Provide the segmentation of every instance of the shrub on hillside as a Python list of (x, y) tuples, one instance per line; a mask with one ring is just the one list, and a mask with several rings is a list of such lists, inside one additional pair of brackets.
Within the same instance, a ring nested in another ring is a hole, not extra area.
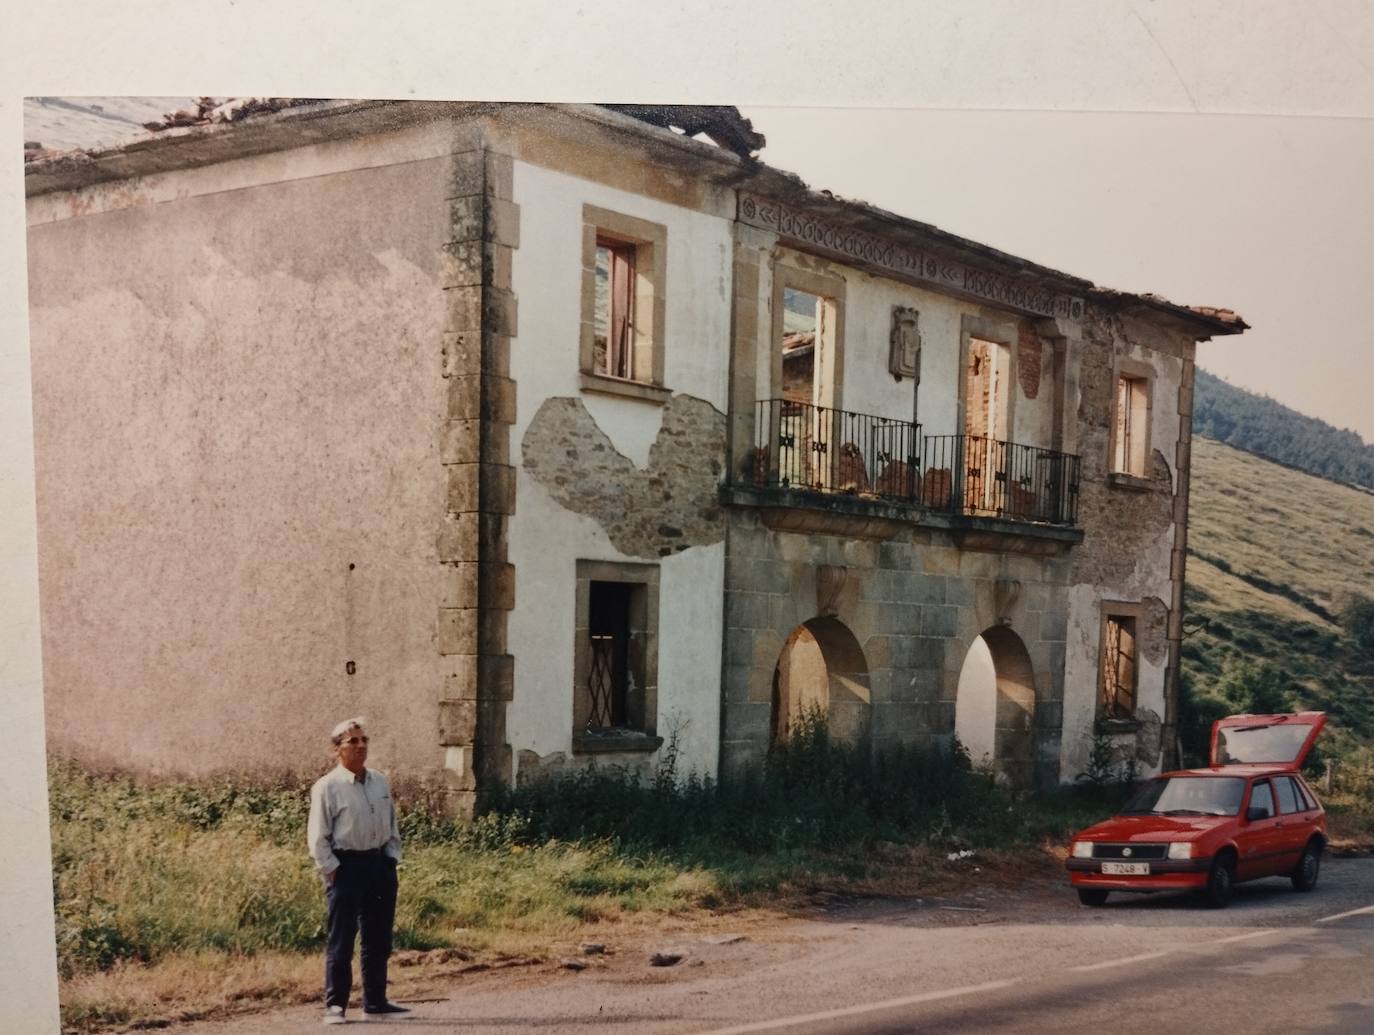
[(1374, 600), (1355, 594), (1350, 601), (1342, 610), (1340, 617), (1341, 626), (1361, 652), (1368, 657), (1374, 659)]
[(1274, 714), (1290, 711), (1292, 706), (1292, 682), (1277, 666), (1267, 663), (1255, 664), (1241, 661), (1228, 669), (1217, 688), (1221, 697), (1232, 705), (1235, 712), (1250, 714)]

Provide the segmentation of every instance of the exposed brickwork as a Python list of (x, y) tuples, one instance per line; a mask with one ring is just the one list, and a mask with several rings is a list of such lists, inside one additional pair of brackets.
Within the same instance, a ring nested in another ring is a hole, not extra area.
[(705, 401), (681, 394), (673, 396), (662, 408), (662, 423), (644, 470), (618, 452), (579, 398), (551, 398), (542, 402), (520, 444), (524, 467), (562, 507), (595, 519), (618, 550), (629, 556), (655, 558), (720, 541), (724, 536), (724, 517), (717, 497), (725, 450), (726, 417)]
[(447, 471), (446, 510), (436, 544), (445, 571), (435, 639), (445, 672), (439, 705), (439, 740), (448, 750), (447, 775), (454, 811), (471, 814), (480, 793), (509, 781), (512, 769), (506, 734), (506, 704), (514, 693), (513, 660), (506, 652), (506, 619), (514, 604), (515, 571), (507, 561), (506, 518), (515, 510), (515, 472), (509, 465), (510, 427), (515, 417), (515, 385), (508, 379), (510, 342), (518, 332), (518, 308), (511, 287), (511, 254), (519, 243), (519, 209), (512, 199), (512, 162), (478, 144), (452, 157), (449, 206), (451, 238), (444, 246), (442, 263), (446, 308), (442, 372), (448, 383), (446, 419), (440, 427), (440, 458)]

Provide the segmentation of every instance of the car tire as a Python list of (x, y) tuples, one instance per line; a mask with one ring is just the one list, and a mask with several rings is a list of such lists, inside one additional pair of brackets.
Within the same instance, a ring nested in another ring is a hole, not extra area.
[(1106, 903), (1109, 892), (1105, 890), (1086, 888), (1078, 888), (1077, 892), (1080, 904), (1091, 907), (1098, 907), (1102, 906)]
[(1229, 904), (1232, 898), (1234, 887), (1234, 879), (1233, 862), (1229, 856), (1221, 856), (1213, 863), (1204, 892), (1205, 903), (1211, 908), (1223, 908)]
[(1296, 891), (1305, 892), (1313, 890), (1317, 883), (1320, 871), (1321, 845), (1313, 840), (1306, 846), (1297, 866), (1290, 875), (1292, 886)]

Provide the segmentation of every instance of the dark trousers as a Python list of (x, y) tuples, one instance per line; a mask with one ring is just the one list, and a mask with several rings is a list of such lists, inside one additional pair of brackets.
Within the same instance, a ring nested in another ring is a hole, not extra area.
[(361, 930), (361, 963), (364, 1007), (386, 1003), (387, 967), (392, 945), (392, 932), (397, 892), (396, 864), (380, 850), (369, 852), (336, 851), (340, 864), (333, 881), (327, 886), (328, 926), (325, 978), (326, 1006), (347, 1007), (352, 986), (352, 961), (355, 938)]

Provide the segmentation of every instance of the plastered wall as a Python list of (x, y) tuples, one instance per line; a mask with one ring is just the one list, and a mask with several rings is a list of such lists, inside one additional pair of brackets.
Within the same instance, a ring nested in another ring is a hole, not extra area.
[[(521, 245), (513, 258), (512, 278), (519, 305), (520, 336), (511, 356), (511, 375), (518, 384), (518, 413), (511, 433), (513, 465), (518, 468), (516, 507), (509, 524), (509, 559), (516, 571), (515, 606), (509, 617), (509, 644), (515, 659), (515, 691), (508, 713), (509, 738), (519, 765), (529, 769), (580, 763), (572, 754), (576, 560), (655, 562), (660, 564), (657, 734), (666, 738), (677, 734), (681, 772), (715, 773), (719, 717), (724, 518), (714, 498), (723, 467), (730, 317), (731, 225), (727, 218), (618, 190), (583, 178), (517, 160), (513, 183), (522, 221)], [(665, 226), (667, 248), (664, 383), (674, 396), (665, 404), (582, 391), (578, 352), (584, 204)], [(612, 756), (608, 761), (651, 766), (656, 758)], [(681, 507), (676, 524), (661, 517)], [(654, 519), (625, 523), (634, 514)]]
[(373, 763), (396, 772), (424, 773), (440, 763), (435, 731), (437, 565), (433, 538), (445, 497), (436, 439), (442, 408), (439, 343), (443, 309), (436, 279), (446, 218), (442, 133), (431, 128), (274, 154), (32, 201), (29, 243), (40, 559), (48, 733), (55, 753), (148, 772), (317, 771), (326, 761), (326, 731), (341, 717), (361, 712), (372, 720)]

